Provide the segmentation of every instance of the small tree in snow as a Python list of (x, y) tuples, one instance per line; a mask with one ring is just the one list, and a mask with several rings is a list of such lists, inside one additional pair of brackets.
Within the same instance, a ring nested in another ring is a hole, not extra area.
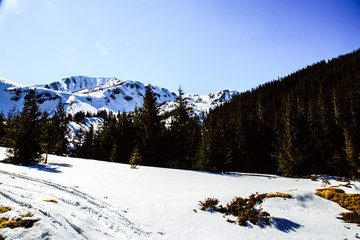
[(136, 145), (130, 158), (131, 169), (132, 168), (134, 169), (138, 167), (136, 165), (141, 159), (141, 158), (138, 147)]

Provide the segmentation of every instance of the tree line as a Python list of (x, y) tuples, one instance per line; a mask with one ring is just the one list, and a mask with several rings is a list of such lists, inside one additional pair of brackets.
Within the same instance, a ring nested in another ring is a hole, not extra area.
[(37, 139), (32, 151), (37, 154), (32, 160), (39, 159), (39, 154), (44, 153), (69, 154), (76, 157), (89, 158), (115, 162), (138, 164), (142, 165), (222, 172), (238, 171), (281, 174), (287, 176), (301, 176), (311, 174), (327, 174), (353, 177), (359, 174), (360, 165), (360, 50), (328, 61), (321, 61), (277, 80), (269, 82), (235, 97), (230, 101), (212, 110), (201, 119), (193, 114), (180, 87), (175, 109), (169, 113), (160, 114), (155, 94), (147, 86), (142, 108), (130, 113), (121, 113), (115, 114), (104, 111), (97, 112), (97, 116), (104, 119), (104, 123), (100, 129), (96, 130), (92, 127), (87, 131), (77, 131), (70, 148), (66, 138), (66, 124), (70, 121), (81, 121), (91, 114), (80, 112), (73, 116), (65, 114), (64, 105), (60, 102), (55, 114), (51, 117), (39, 111), (30, 93), (25, 100), (24, 109), (17, 114), (0, 115), (0, 138), (3, 134), (2, 144), (12, 148), (13, 160), (22, 158), (29, 153), (16, 150), (18, 146), (26, 145), (30, 139)]
[(291, 74), (286, 77), (273, 81), (241, 94), (222, 106), (210, 111), (205, 121), (201, 144), (199, 150), (199, 159), (200, 167), (212, 171), (237, 171), (271, 173), (277, 173), (287, 176), (301, 176), (311, 174), (327, 174), (352, 177), (359, 175), (360, 161), (360, 50), (328, 61), (321, 61)]
[[(8, 162), (20, 165), (31, 165), (43, 160), (47, 162), (48, 153), (63, 155), (67, 153), (69, 144), (67, 136), (68, 132), (68, 128), (67, 126), (68, 120), (64, 108), (64, 103), (60, 100), (52, 117), (49, 117), (48, 113), (40, 111), (39, 107), (36, 100), (36, 94), (35, 90), (30, 90), (24, 99), (24, 106), (22, 110), (17, 112), (11, 111), (8, 114), (6, 118), (3, 112), (0, 115), (0, 141), (1, 145), (9, 148), (7, 162)], [(43, 153), (46, 157), (42, 157)]]
[[(143, 107), (131, 113), (119, 113), (115, 116), (112, 112), (100, 111), (95, 116), (103, 118), (105, 123), (96, 131), (92, 125), (86, 133), (78, 132), (74, 139), (74, 147), (71, 152), (71, 156), (102, 160), (123, 163), (129, 163), (130, 159), (137, 159), (136, 164), (161, 167), (168, 167), (188, 169), (192, 169), (201, 136), (201, 131), (198, 117), (191, 114), (187, 101), (184, 97), (184, 92), (180, 87), (179, 92), (179, 96), (176, 101), (176, 108), (170, 113), (164, 114), (160, 114), (160, 106), (157, 102), (157, 98), (150, 87), (147, 87), (144, 96)], [(87, 116), (92, 116), (88, 113), (77, 113), (72, 117), (81, 121)]]

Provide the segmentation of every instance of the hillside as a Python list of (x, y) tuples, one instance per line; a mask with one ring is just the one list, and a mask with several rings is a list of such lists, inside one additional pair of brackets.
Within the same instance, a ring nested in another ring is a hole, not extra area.
[[(173, 103), (177, 96), (176, 94), (171, 92), (167, 89), (136, 81), (129, 80), (125, 81), (115, 78), (98, 78), (82, 76), (72, 76), (53, 83), (33, 86), (23, 86), (6, 79), (0, 78), (0, 111), (6, 114), (13, 109), (17, 110), (21, 110), (25, 97), (31, 89), (35, 90), (37, 101), (41, 109), (47, 112), (51, 115), (55, 110), (57, 104), (60, 98), (65, 104), (65, 109), (68, 114), (74, 114), (80, 111), (89, 112), (95, 114), (99, 111), (104, 110), (115, 113), (122, 112), (131, 112), (142, 107), (146, 86), (149, 86), (156, 95), (158, 104), (168, 103), (162, 109), (163, 112), (171, 111)], [(238, 93), (234, 91), (224, 90), (216, 93), (211, 93), (207, 95), (188, 95), (189, 104), (194, 105), (196, 113), (205, 112), (229, 100)]]
[(235, 97), (230, 101), (211, 111), (205, 123), (206, 131), (203, 136), (200, 151), (202, 156), (200, 161), (204, 169), (214, 171), (240, 171), (270, 173), (278, 173), (289, 176), (301, 176), (315, 173), (337, 175), (353, 177), (359, 175), (360, 165), (359, 159), (360, 153), (360, 49), (351, 53), (326, 61), (321, 61), (299, 70), (285, 77), (269, 82)]
[[(273, 175), (250, 174), (246, 173), (220, 174), (139, 166), (138, 169), (131, 169), (129, 165), (73, 158), (50, 156), (48, 164), (41, 164), (29, 167), (24, 167), (0, 163), (1, 169), (0, 173), (1, 191), (0, 205), (11, 207), (12, 211), (1, 213), (2, 217), (12, 217), (30, 213), (34, 216), (28, 218), (38, 220), (32, 228), (0, 229), (0, 234), (9, 239), (170, 239), (207, 239), (336, 239), (353, 239), (360, 229), (354, 224), (345, 223), (335, 217), (345, 210), (334, 203), (315, 195), (315, 189), (321, 188), (321, 181), (314, 182), (309, 179), (286, 178)], [(246, 197), (255, 192), (263, 193), (274, 192), (291, 193), (294, 199), (273, 198), (265, 200), (261, 207), (273, 216), (270, 226), (248, 224), (244, 227), (226, 221), (222, 214), (201, 211), (198, 202), (208, 197), (217, 197), (223, 205), (236, 196)], [(352, 188), (343, 188), (347, 193), (360, 193), (358, 182), (352, 182)], [(4, 158), (5, 148), (0, 148), (0, 159)], [(331, 185), (339, 185), (333, 178), (329, 178)], [(46, 202), (42, 200), (56, 200), (57, 202)]]

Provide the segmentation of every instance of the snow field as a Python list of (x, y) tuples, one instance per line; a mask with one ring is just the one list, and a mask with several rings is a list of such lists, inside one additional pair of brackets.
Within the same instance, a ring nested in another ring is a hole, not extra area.
[[(321, 182), (308, 179), (285, 178), (271, 175), (239, 173), (228, 175), (140, 166), (136, 169), (131, 169), (129, 165), (82, 159), (60, 157), (49, 155), (49, 165), (40, 164), (32, 167), (23, 167), (0, 163), (0, 205), (12, 207), (12, 211), (5, 213), (15, 215), (32, 213), (34, 219), (41, 219), (31, 228), (1, 229), (0, 233), (8, 239), (197, 239), (350, 239), (354, 239), (360, 228), (354, 224), (345, 223), (335, 217), (346, 210), (334, 203), (315, 195), (316, 189), (321, 188)], [(261, 207), (273, 217), (270, 226), (247, 225), (245, 228), (233, 223), (228, 223), (222, 214), (201, 211), (198, 203), (209, 197), (218, 198), (223, 205), (231, 201), (235, 196), (246, 197), (255, 192), (261, 193), (282, 192), (293, 194), (293, 199), (272, 198), (264, 200)], [(359, 193), (359, 182), (352, 182), (356, 186), (350, 189), (342, 188), (348, 193)], [(4, 158), (5, 148), (0, 148), (0, 159)], [(330, 180), (331, 185), (339, 185), (335, 180)], [(58, 203), (42, 201), (56, 199)]]

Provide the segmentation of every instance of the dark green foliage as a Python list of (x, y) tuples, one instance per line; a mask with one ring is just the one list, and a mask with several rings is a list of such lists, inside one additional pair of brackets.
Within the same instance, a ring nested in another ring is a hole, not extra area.
[(4, 113), (2, 112), (0, 112), (0, 146), (1, 146), (5, 145), (3, 143), (3, 139), (2, 139), (5, 135), (5, 127), (6, 127), (5, 123), (6, 119)]
[(176, 107), (173, 113), (174, 114), (172, 118), (171, 127), (172, 142), (173, 144), (172, 149), (172, 153), (171, 157), (175, 166), (176, 167), (181, 168), (188, 169), (192, 168), (197, 149), (199, 144), (200, 138), (200, 130), (198, 118), (190, 116), (191, 108), (188, 103), (184, 96), (183, 90), (179, 87), (179, 93), (178, 97), (176, 101)]
[(45, 164), (47, 161), (48, 153), (54, 153), (58, 155), (63, 155), (67, 153), (69, 145), (67, 138), (69, 131), (67, 126), (67, 122), (68, 122), (64, 108), (64, 103), (63, 105), (61, 98), (55, 110), (54, 116), (50, 117), (46, 114), (48, 113), (43, 113), (42, 137), (41, 146), (43, 151), (46, 155), (45, 160)]
[(96, 145), (95, 143), (96, 139), (96, 133), (94, 129), (93, 125), (91, 125), (89, 131), (86, 132), (84, 136), (83, 142), (79, 149), (79, 157), (82, 157), (90, 159), (95, 159), (96, 157), (95, 153)]
[(143, 164), (154, 166), (164, 166), (164, 160), (161, 149), (161, 143), (163, 135), (165, 129), (160, 117), (159, 112), (159, 106), (156, 102), (157, 98), (150, 86), (147, 86), (143, 102), (143, 107), (140, 111), (138, 117), (139, 131), (138, 133), (140, 138), (139, 147), (141, 154), (143, 158)]
[(85, 116), (85, 112), (80, 111), (76, 113), (75, 113), (73, 117), (73, 121), (81, 123), (84, 123)]
[(80, 155), (83, 153), (81, 151), (81, 146), (82, 146), (84, 142), (85, 134), (86, 132), (81, 128), (75, 132), (75, 135), (73, 139), (72, 140), (73, 147), (70, 152), (71, 156), (76, 157), (84, 157)]
[(287, 176), (293, 176), (308, 175), (313, 173), (339, 175), (357, 177), (360, 163), (360, 50), (326, 62), (322, 61), (300, 70), (284, 78), (262, 85), (257, 88), (239, 95), (229, 102), (215, 109), (211, 110), (204, 122), (203, 135), (198, 154), (197, 168), (204, 170), (223, 172), (232, 171), (238, 171), (272, 173), (280, 173)]
[(41, 145), (42, 151), (46, 154), (44, 162), (47, 163), (48, 157), (48, 153), (50, 153), (58, 149), (60, 140), (58, 137), (57, 132), (57, 127), (54, 123), (53, 119), (50, 119), (46, 112), (45, 114), (44, 112), (42, 119), (43, 123), (42, 124), (42, 138)]
[(30, 90), (28, 94), (26, 95), (24, 105), (22, 112), (16, 114), (8, 117), (8, 123), (5, 130), (6, 134), (4, 139), (5, 145), (9, 147), (9, 156), (8, 160), (10, 163), (22, 165), (31, 165), (41, 160), (42, 146), (41, 148), (42, 132), (42, 126), (43, 122), (41, 118), (42, 114), (36, 102), (34, 90)]
[(69, 130), (67, 125), (68, 121), (65, 110), (65, 105), (62, 100), (61, 97), (56, 108), (56, 110), (52, 118), (53, 125), (56, 129), (54, 133), (54, 138), (57, 140), (55, 144), (54, 153), (58, 155), (64, 155), (68, 152), (69, 144), (68, 140)]

